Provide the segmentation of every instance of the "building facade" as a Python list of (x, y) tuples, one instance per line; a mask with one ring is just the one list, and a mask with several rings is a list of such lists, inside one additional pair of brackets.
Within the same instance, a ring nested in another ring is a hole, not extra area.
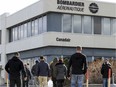
[[(96, 58), (116, 58), (116, 4), (112, 3), (99, 2), (95, 1), (81, 0), (50, 0), (41, 0), (37, 2), (11, 15), (10, 15), (6, 13), (0, 16), (0, 63), (4, 68), (4, 66), (8, 60), (12, 57), (14, 52), (20, 52), (22, 60), (29, 62), (31, 66), (35, 60), (39, 58), (39, 56), (44, 55), (47, 59), (49, 63), (55, 56), (60, 57), (62, 56), (68, 58), (76, 51), (76, 46), (80, 45), (84, 48), (83, 52), (87, 55), (87, 61), (91, 61)], [(5, 77), (4, 70), (2, 72), (2, 76)]]

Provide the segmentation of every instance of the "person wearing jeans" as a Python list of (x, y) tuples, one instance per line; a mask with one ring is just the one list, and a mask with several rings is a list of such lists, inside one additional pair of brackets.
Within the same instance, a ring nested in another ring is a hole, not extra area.
[[(78, 83), (78, 87), (82, 87), (84, 77), (83, 73), (82, 75), (72, 75), (71, 78), (71, 87), (76, 87), (76, 86)], [(76, 82), (77, 80), (77, 84), (75, 84)]]
[(111, 72), (110, 78), (112, 75), (112, 71), (111, 64), (110, 64), (108, 59), (106, 58), (103, 64), (102, 63), (101, 73), (103, 77), (103, 87), (108, 87), (108, 80), (109, 70), (110, 68)]
[[(71, 87), (83, 87), (83, 81), (85, 72), (86, 74), (87, 68), (86, 57), (82, 52), (82, 47), (78, 46), (77, 46), (76, 50), (76, 54), (75, 52), (71, 57), (69, 61), (67, 75), (68, 79), (71, 75)], [(71, 70), (70, 68), (71, 66)]]

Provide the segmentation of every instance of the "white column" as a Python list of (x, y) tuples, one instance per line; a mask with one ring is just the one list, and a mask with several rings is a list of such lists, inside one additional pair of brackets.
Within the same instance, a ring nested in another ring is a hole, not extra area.
[(2, 31), (1, 35), (2, 33), (1, 38), (1, 49), (0, 47), (1, 51), (0, 53), (1, 55), (1, 60), (0, 64), (1, 64), (4, 70), (2, 70), (1, 74), (2, 78), (5, 78), (6, 75), (5, 70), (4, 68), (7, 61), (6, 52), (6, 44), (8, 41), (8, 35), (7, 37), (8, 33), (8, 30), (6, 28), (6, 19), (8, 15), (8, 13), (6, 13), (0, 16), (0, 30)]

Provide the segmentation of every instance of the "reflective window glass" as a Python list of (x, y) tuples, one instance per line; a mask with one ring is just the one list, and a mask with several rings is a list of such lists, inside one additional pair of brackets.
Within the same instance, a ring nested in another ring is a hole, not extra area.
[(35, 21), (35, 34), (36, 36), (39, 32), (39, 22), (37, 18)]
[(31, 22), (28, 22), (28, 36), (29, 38), (32, 34), (31, 27)]
[(72, 32), (72, 19), (71, 15), (65, 14), (63, 16), (63, 32)]
[(84, 16), (83, 19), (83, 29), (85, 34), (92, 34), (92, 20), (90, 16)]
[(46, 32), (47, 30), (47, 17), (45, 15), (43, 18), (43, 32)]
[(101, 24), (102, 26), (101, 21), (101, 17), (94, 17), (94, 24), (93, 22), (94, 28), (94, 34), (101, 34)]
[(42, 18), (39, 18), (39, 34), (43, 33), (43, 27)]
[(82, 19), (80, 15), (74, 15), (73, 18), (73, 32), (76, 33), (82, 33), (82, 20), (80, 19)]
[(25, 23), (24, 26), (24, 37), (27, 37), (27, 23)]
[(103, 18), (103, 24), (101, 25), (103, 25), (102, 29), (103, 27), (103, 35), (110, 35), (111, 33), (111, 23), (110, 18)]
[(116, 19), (113, 19), (112, 22), (112, 35), (116, 35)]

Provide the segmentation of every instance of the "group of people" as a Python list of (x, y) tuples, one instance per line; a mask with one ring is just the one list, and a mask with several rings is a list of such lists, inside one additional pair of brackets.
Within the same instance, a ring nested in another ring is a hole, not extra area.
[[(19, 53), (15, 53), (15, 54), (12, 59), (10, 59), (7, 63), (5, 67), (5, 70), (9, 73), (10, 77), (10, 87), (15, 87), (16, 84), (18, 86), (16, 87), (21, 87), (20, 73), (22, 73), (22, 79), (23, 77), (22, 84), (23, 82), (23, 87), (28, 87), (28, 82), (30, 78), (31, 80), (31, 74), (32, 72), (32, 74), (34, 78), (34, 83), (36, 87), (48, 87), (48, 81), (50, 78), (53, 82), (53, 87), (63, 87), (66, 78), (70, 80), (71, 80), (71, 87), (83, 87), (84, 75), (86, 74), (88, 66), (87, 68), (87, 64), (86, 57), (82, 52), (82, 48), (81, 46), (77, 46), (76, 49), (76, 53), (72, 54), (67, 67), (64, 63), (63, 58), (54, 58), (53, 62), (50, 64), (48, 64), (45, 60), (44, 56), (40, 56), (40, 59), (35, 61), (35, 63), (32, 67), (31, 71), (30, 73), (29, 68), (28, 70), (27, 65), (23, 64), (19, 57), (20, 55)], [(107, 59), (106, 59), (102, 66), (101, 71), (102, 76), (103, 74), (103, 87), (109, 87), (107, 86), (108, 80), (108, 70), (111, 69), (111, 66)]]
[[(13, 57), (13, 58), (9, 60), (5, 66), (5, 69), (9, 75), (10, 83), (10, 87), (15, 87), (16, 84), (18, 86), (16, 87), (21, 87), (21, 80), (22, 82), (22, 87), (28, 87), (28, 83), (31, 78), (31, 74), (27, 66), (27, 64), (23, 64), (23, 62), (19, 59), (20, 55), (18, 52), (16, 52)], [(22, 81), (20, 78), (22, 74)]]

